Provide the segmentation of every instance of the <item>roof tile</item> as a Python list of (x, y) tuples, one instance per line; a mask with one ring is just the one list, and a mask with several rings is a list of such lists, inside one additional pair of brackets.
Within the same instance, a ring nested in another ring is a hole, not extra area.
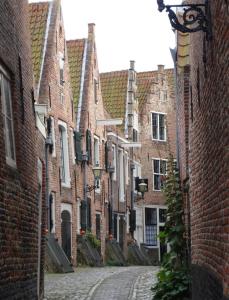
[(44, 45), (46, 28), (47, 24), (48, 14), (49, 10), (50, 2), (39, 2), (37, 3), (33, 3), (29, 4), (29, 15), (31, 39), (32, 57), (33, 67), (35, 82), (38, 83), (41, 69), (41, 65)]

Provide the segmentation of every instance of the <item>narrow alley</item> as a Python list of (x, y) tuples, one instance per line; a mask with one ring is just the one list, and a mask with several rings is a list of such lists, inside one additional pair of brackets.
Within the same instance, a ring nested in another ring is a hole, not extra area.
[(150, 266), (150, 267), (137, 266), (135, 267), (114, 267), (92, 268), (78, 268), (74, 273), (62, 274), (48, 274), (45, 278), (45, 300), (62, 300), (66, 299), (77, 300), (135, 300), (151, 300), (152, 296), (151, 287), (155, 281), (157, 269), (159, 268)]

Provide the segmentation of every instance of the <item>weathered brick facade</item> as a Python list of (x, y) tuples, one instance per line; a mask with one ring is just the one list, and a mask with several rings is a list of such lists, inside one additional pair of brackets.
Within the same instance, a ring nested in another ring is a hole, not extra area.
[[(228, 116), (229, 52), (228, 1), (209, 1), (211, 14), (212, 34), (212, 39), (206, 41), (205, 36), (202, 32), (190, 34), (189, 59), (183, 67), (183, 71), (178, 73), (178, 80), (179, 101), (178, 105), (180, 141), (181, 148), (180, 155), (180, 165), (182, 178), (189, 176), (190, 213), (191, 217), (191, 257), (193, 281), (192, 289), (193, 293), (192, 298), (196, 300), (215, 300), (228, 299), (229, 295), (229, 250), (228, 237), (229, 219), (228, 186), (229, 182), (228, 163), (228, 147), (229, 143), (228, 126)], [(185, 171), (187, 164), (187, 157), (189, 162), (189, 172)], [(178, 48), (178, 66), (179, 64), (179, 46)], [(190, 67), (190, 76), (187, 72)], [(189, 156), (186, 150), (189, 149)], [(189, 80), (189, 88), (187, 85)]]
[[(12, 104), (13, 130), (9, 129), (4, 121), (4, 106), (3, 104), (6, 91), (1, 88), (0, 97), (1, 114), (0, 121), (0, 232), (1, 239), (0, 246), (0, 295), (1, 299), (37, 299), (39, 293), (37, 289), (38, 284), (37, 280), (38, 262), (38, 216), (39, 212), (38, 201), (38, 183), (37, 159), (35, 145), (35, 138), (36, 134), (32, 92), (33, 85), (33, 81), (29, 32), (28, 27), (28, 10), (27, 1), (21, 0), (19, 1), (0, 1), (0, 16), (1, 20), (0, 29), (0, 66), (1, 80), (7, 79), (10, 85), (12, 100)], [(13, 138), (15, 141), (15, 161), (17, 163), (13, 165), (6, 162), (7, 137), (9, 132), (13, 132)], [(9, 98), (5, 98), (8, 106), (10, 102)]]
[[(152, 245), (153, 241), (153, 235), (157, 235), (161, 227), (163, 227), (164, 220), (160, 220), (160, 210), (166, 208), (164, 196), (161, 190), (160, 183), (158, 185), (156, 179), (160, 176), (159, 182), (163, 176), (167, 170), (163, 170), (161, 161), (167, 161), (170, 154), (176, 157), (176, 122), (175, 99), (175, 94), (174, 69), (164, 69), (164, 65), (159, 65), (158, 70), (149, 72), (143, 72), (137, 73), (137, 92), (140, 110), (140, 140), (142, 144), (141, 151), (141, 164), (142, 166), (141, 177), (148, 179), (148, 190), (142, 200), (140, 195), (136, 196), (135, 206), (137, 213), (137, 226), (135, 236), (139, 244), (143, 244), (151, 250), (155, 261), (160, 260), (162, 255), (160, 248), (160, 244), (158, 239), (154, 240), (154, 245)], [(155, 210), (156, 214), (155, 219), (155, 224), (147, 224), (146, 209), (150, 209)], [(159, 170), (155, 170), (154, 161), (160, 161)], [(152, 229), (157, 230), (152, 234), (147, 232)], [(160, 123), (159, 117), (164, 117), (164, 121)], [(156, 117), (156, 124), (153, 119)]]
[[(68, 60), (66, 50), (64, 28), (61, 11), (60, 1), (56, 0), (52, 2), (38, 3), (30, 4), (30, 22), (32, 45), (34, 75), (35, 79), (35, 95), (38, 103), (46, 105), (48, 112), (46, 118), (50, 118), (51, 122), (51, 130), (50, 134), (53, 144), (53, 150), (51, 154), (48, 148), (47, 154), (48, 170), (46, 184), (48, 191), (46, 195), (47, 208), (47, 229), (57, 237), (64, 250), (72, 264), (76, 266), (76, 244), (77, 210), (75, 188), (76, 190), (75, 169), (74, 142), (73, 136), (75, 125), (75, 116), (69, 75)], [(45, 149), (41, 149), (40, 155), (44, 154)], [(64, 223), (64, 216), (70, 219)], [(36, 43), (38, 39), (41, 43)], [(61, 165), (64, 170), (62, 172)], [(61, 67), (63, 70), (61, 74)]]

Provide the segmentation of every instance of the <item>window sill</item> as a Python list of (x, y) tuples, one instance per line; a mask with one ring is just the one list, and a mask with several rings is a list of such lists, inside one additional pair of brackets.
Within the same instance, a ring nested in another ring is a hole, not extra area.
[(71, 188), (71, 184), (70, 180), (66, 182), (61, 182), (61, 186), (65, 188)]
[(17, 169), (16, 161), (15, 161), (8, 157), (6, 157), (6, 162), (8, 166), (14, 169)]
[(154, 139), (152, 137), (152, 141), (155, 142), (159, 142), (166, 143), (167, 141), (168, 140), (164, 140)]

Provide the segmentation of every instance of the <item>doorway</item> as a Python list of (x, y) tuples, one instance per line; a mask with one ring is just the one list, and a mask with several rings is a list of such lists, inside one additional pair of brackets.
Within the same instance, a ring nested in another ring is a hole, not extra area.
[(62, 247), (65, 253), (69, 260), (70, 262), (71, 260), (71, 215), (69, 211), (65, 210), (63, 210), (61, 214), (61, 231)]

